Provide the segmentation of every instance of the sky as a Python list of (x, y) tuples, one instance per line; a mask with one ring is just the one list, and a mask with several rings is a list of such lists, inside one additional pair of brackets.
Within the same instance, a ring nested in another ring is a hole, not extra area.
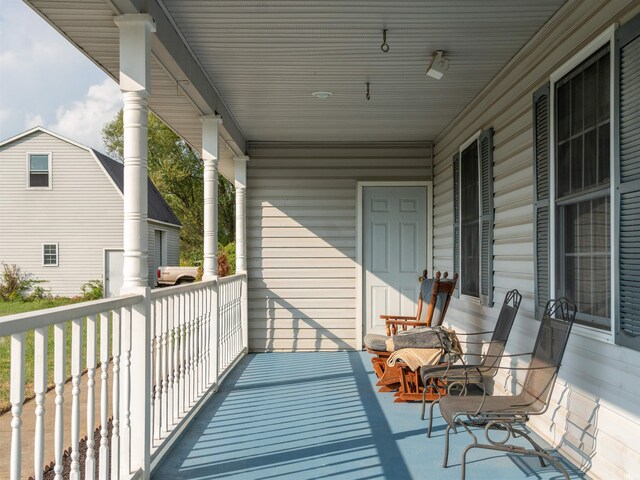
[(114, 118), (122, 105), (122, 97), (117, 84), (39, 16), (20, 0), (0, 0), (0, 141), (39, 125), (71, 139), (100, 151), (104, 151), (101, 133), (104, 124)]

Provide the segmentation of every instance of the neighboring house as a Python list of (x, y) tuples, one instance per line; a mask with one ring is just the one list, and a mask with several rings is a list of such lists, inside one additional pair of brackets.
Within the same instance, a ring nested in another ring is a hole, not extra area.
[[(105, 290), (112, 296), (118, 294), (122, 276), (123, 225), (123, 164), (92, 149), (40, 127), (36, 127), (0, 143), (0, 262), (18, 265), (23, 271), (48, 282), (44, 285), (53, 295), (70, 296), (79, 294), (83, 284), (91, 280), (102, 279), (108, 281)], [(149, 286), (155, 286), (155, 269), (161, 264), (179, 265), (180, 223), (150, 179), (148, 183), (149, 275)], [(107, 272), (110, 266), (116, 274), (110, 276)]]

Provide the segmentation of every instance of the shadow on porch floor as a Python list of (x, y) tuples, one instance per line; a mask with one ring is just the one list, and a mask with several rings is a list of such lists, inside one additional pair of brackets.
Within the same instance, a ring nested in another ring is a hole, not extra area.
[[(471, 438), (462, 431), (452, 437), (451, 468), (441, 469), (444, 440), (444, 426), (441, 418), (436, 418), (433, 438), (427, 439), (425, 435), (426, 422), (419, 420), (420, 404), (394, 404), (392, 394), (377, 393), (368, 354), (364, 352), (339, 352), (335, 353), (273, 353), (247, 356), (224, 382), (220, 390), (205, 406), (154, 473), (153, 479), (274, 479), (279, 478), (306, 479), (336, 478), (353, 479), (416, 479), (421, 478), (458, 479), (460, 475), (459, 455)], [(469, 456), (468, 479), (534, 479), (561, 478), (553, 467), (541, 468), (535, 458), (475, 450)], [(583, 478), (582, 474), (563, 461), (572, 478)]]

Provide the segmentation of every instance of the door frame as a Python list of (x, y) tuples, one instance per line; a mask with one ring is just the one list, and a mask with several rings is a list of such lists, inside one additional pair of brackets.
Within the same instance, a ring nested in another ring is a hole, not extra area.
[(427, 198), (426, 222), (427, 230), (426, 234), (427, 240), (426, 256), (427, 260), (427, 269), (431, 272), (433, 268), (433, 254), (432, 250), (433, 232), (433, 181), (395, 181), (357, 181), (357, 206), (356, 211), (357, 215), (356, 236), (356, 320), (355, 331), (356, 349), (361, 350), (363, 346), (364, 318), (364, 291), (363, 244), (363, 192), (365, 187), (426, 187)]

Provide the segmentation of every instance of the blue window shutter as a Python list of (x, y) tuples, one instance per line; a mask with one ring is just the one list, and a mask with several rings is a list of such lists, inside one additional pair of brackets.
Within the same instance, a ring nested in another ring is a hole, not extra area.
[[(453, 157), (453, 269), (454, 273), (459, 273), (460, 267), (460, 186), (459, 163), (460, 156), (458, 151)], [(455, 298), (459, 298), (460, 292), (460, 282), (458, 282), (454, 294)]]
[(550, 132), (550, 87), (548, 83), (533, 94), (533, 137), (534, 214), (533, 218), (534, 226), (534, 238), (535, 302), (536, 318), (540, 317), (550, 297), (549, 287), (550, 273), (550, 229), (549, 218), (550, 178), (549, 174)]
[(489, 129), (481, 133), (478, 141), (480, 168), (481, 215), (480, 234), (481, 243), (480, 254), (481, 267), (480, 270), (480, 300), (482, 305), (493, 306), (493, 233), (494, 217), (493, 194), (493, 129)]
[(614, 101), (616, 118), (615, 147), (615, 157), (619, 159), (614, 178), (615, 193), (614, 202), (616, 215), (615, 222), (615, 240), (618, 250), (618, 267), (615, 290), (618, 296), (615, 335), (617, 344), (640, 351), (640, 111), (638, 107), (640, 103), (640, 15), (636, 17), (618, 29), (616, 36), (615, 53)]

